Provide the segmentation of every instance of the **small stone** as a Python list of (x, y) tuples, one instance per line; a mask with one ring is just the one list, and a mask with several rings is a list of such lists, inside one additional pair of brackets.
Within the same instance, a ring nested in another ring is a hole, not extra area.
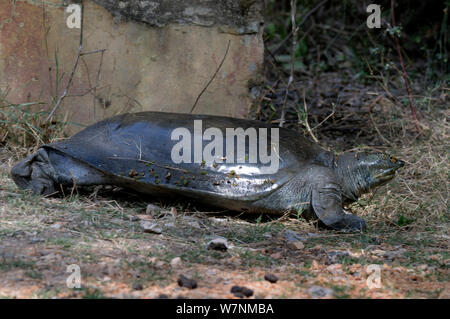
[(287, 246), (291, 249), (296, 250), (300, 250), (304, 249), (304, 244), (302, 242), (298, 241), (289, 241), (287, 244)]
[(237, 297), (243, 298), (242, 296), (248, 297), (252, 296), (254, 292), (253, 290), (243, 286), (233, 286), (231, 289), (231, 293), (232, 293)]
[(266, 232), (265, 234), (264, 232), (262, 236), (266, 239), (271, 239), (273, 237), (271, 233), (270, 232)]
[(265, 280), (270, 282), (271, 283), (276, 283), (278, 281), (278, 277), (276, 275), (268, 273), (269, 274), (265, 274), (264, 278)]
[(418, 266), (418, 269), (422, 271), (426, 271), (428, 269), (428, 265), (424, 264), (422, 264)]
[(342, 259), (350, 257), (349, 253), (348, 252), (336, 251), (332, 251), (328, 253), (327, 254), (325, 264), (329, 265), (330, 264), (334, 264), (339, 262), (343, 260)]
[(50, 225), (50, 228), (56, 229), (60, 229), (61, 228), (61, 224), (57, 223)]
[(308, 293), (314, 298), (318, 298), (328, 297), (333, 295), (333, 293), (332, 289), (322, 287), (318, 286), (313, 286), (308, 289)]
[(337, 264), (332, 264), (326, 268), (326, 270), (334, 275), (339, 275), (343, 273), (342, 266), (343, 265), (339, 264), (335, 263)]
[(270, 255), (270, 257), (274, 259), (278, 259), (282, 258), (282, 254), (280, 252), (276, 252)]
[(140, 227), (142, 228), (145, 233), (150, 233), (161, 234), (162, 232), (161, 228), (159, 228), (157, 224), (147, 221), (141, 221), (140, 223)]
[(173, 258), (170, 262), (170, 266), (173, 268), (178, 268), (182, 265), (182, 261), (180, 257), (177, 257)]
[(152, 215), (152, 216), (157, 214), (161, 211), (163, 210), (159, 207), (159, 206), (151, 204), (148, 204), (146, 208), (146, 214), (148, 215)]
[(215, 250), (224, 252), (225, 251), (229, 249), (229, 244), (226, 238), (221, 237), (217, 237), (208, 242), (207, 246), (207, 250)]
[(134, 283), (132, 287), (133, 290), (143, 290), (143, 285), (140, 283)]
[(128, 219), (133, 222), (135, 222), (141, 220), (141, 218), (139, 216), (135, 215), (130, 215), (132, 216), (128, 216)]
[(194, 289), (197, 288), (197, 283), (195, 280), (188, 278), (182, 274), (181, 274), (178, 279), (178, 285), (181, 287), (185, 287), (190, 289)]
[(41, 243), (39, 242), (43, 242), (46, 240), (43, 238), (35, 237), (31, 237), (29, 241), (30, 244)]
[(290, 230), (286, 230), (284, 236), (286, 241), (290, 242), (291, 241), (306, 241), (306, 238), (302, 236), (298, 233)]

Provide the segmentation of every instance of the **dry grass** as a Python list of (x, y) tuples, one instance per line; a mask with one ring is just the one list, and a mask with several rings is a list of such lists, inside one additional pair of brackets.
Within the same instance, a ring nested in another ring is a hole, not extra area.
[[(395, 147), (386, 149), (408, 163), (395, 180), (374, 194), (366, 196), (349, 208), (367, 220), (369, 228), (365, 234), (340, 234), (329, 231), (319, 231), (305, 221), (292, 218), (283, 218), (262, 223), (262, 219), (212, 215), (178, 208), (175, 217), (164, 209), (160, 216), (145, 215), (146, 201), (138, 197), (112, 195), (106, 191), (95, 193), (75, 193), (64, 198), (42, 198), (17, 189), (8, 176), (9, 169), (24, 150), (23, 148), (4, 148), (1, 153), (0, 186), (0, 297), (65, 297), (74, 298), (123, 297), (154, 298), (164, 294), (170, 297), (182, 296), (192, 298), (233, 298), (229, 288), (234, 285), (245, 285), (255, 290), (255, 298), (309, 298), (308, 289), (314, 285), (331, 288), (334, 298), (403, 298), (416, 297), (433, 298), (447, 296), (449, 287), (449, 250), (448, 177), (449, 171), (448, 152), (448, 110), (442, 109), (422, 121), (430, 128), (428, 136), (401, 144), (390, 135), (385, 135)], [(71, 264), (79, 264), (82, 271), (82, 289), (70, 289), (66, 287), (66, 267)], [(366, 285), (368, 264), (381, 264), (383, 288), (369, 290)], [(224, 236), (235, 247), (226, 252), (212, 252), (204, 249), (211, 236)], [(284, 234), (287, 229), (295, 230), (305, 238), (303, 249), (295, 250), (287, 244)], [(164, 230), (162, 235), (142, 233), (136, 216), (156, 223)], [(200, 287), (193, 290), (177, 287), (176, 278), (181, 273), (196, 279)], [(280, 280), (276, 285), (263, 280), (264, 273), (276, 273)], [(331, 264), (328, 260), (331, 252), (345, 252), (349, 254)], [(170, 261), (179, 256), (182, 261), (180, 266), (170, 267)]]

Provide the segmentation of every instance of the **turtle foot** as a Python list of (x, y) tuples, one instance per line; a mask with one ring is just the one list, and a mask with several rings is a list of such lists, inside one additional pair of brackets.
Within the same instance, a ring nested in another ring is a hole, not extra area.
[(344, 225), (342, 229), (340, 230), (347, 232), (361, 232), (366, 230), (366, 222), (361, 218), (352, 214), (346, 213), (344, 217), (343, 223)]
[(335, 230), (347, 233), (358, 232), (362, 232), (366, 230), (366, 225), (365, 221), (361, 218), (352, 214), (346, 212), (342, 219), (335, 223), (330, 225), (327, 226)]

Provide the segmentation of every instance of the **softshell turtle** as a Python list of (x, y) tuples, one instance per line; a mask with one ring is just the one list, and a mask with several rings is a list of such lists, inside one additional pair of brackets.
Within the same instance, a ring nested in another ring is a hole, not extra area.
[[(286, 128), (272, 128), (267, 124), (257, 121), (216, 116), (151, 112), (120, 115), (104, 120), (86, 128), (67, 140), (41, 146), (37, 152), (27, 157), (11, 169), (12, 178), (19, 187), (44, 195), (57, 192), (61, 186), (81, 185), (115, 185), (155, 196), (181, 197), (229, 210), (283, 214), (288, 211), (315, 215), (325, 225), (335, 230), (354, 231), (362, 230), (365, 226), (364, 220), (343, 210), (343, 203), (355, 201), (362, 194), (392, 179), (404, 162), (382, 153), (364, 152), (349, 152), (338, 156), (314, 143), (297, 132)], [(255, 150), (259, 151), (259, 157), (255, 159)], [(206, 161), (208, 153), (212, 156)]]

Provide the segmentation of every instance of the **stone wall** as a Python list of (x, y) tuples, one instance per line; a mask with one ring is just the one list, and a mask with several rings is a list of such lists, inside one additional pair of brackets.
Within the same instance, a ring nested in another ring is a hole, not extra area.
[[(71, 122), (86, 125), (117, 113), (150, 110), (174, 112), (189, 112), (196, 99), (218, 68), (230, 43), (229, 51), (221, 68), (199, 101), (194, 113), (202, 113), (244, 117), (249, 109), (248, 82), (259, 77), (263, 59), (262, 24), (262, 0), (163, 0), (141, 1), (85, 0), (83, 51), (105, 49), (102, 62), (100, 53), (86, 55), (81, 57), (69, 95), (58, 110), (58, 114)], [(68, 4), (80, 1), (44, 0), (2, 0), (0, 4), (0, 89), (2, 93), (8, 92), (7, 98), (9, 102), (18, 103), (41, 101), (46, 103), (34, 106), (34, 110), (49, 110), (54, 104), (51, 98), (62, 94), (72, 70), (77, 52), (80, 30), (67, 28), (66, 21), (69, 15), (65, 10)], [(75, 125), (70, 129), (75, 132), (80, 127)]]

